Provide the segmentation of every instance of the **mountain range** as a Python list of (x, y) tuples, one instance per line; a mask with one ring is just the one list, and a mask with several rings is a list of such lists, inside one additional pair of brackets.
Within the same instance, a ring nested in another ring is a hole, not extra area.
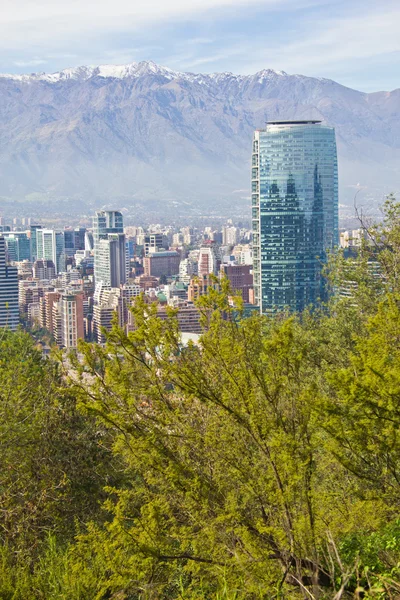
[(348, 206), (352, 204), (355, 191), (361, 187), (366, 198), (378, 204), (386, 193), (400, 189), (400, 91), (366, 93), (351, 89), (329, 79), (308, 77), (267, 69), (248, 76), (229, 73), (199, 74), (177, 72), (149, 61), (119, 66), (109, 65), (68, 69), (52, 74), (0, 75), (0, 196), (5, 200), (93, 205), (110, 204), (145, 207), (150, 204), (162, 213), (172, 209), (200, 212), (222, 210), (229, 212), (230, 207), (248, 204), (251, 144), (254, 129), (263, 127), (267, 120), (320, 119), (336, 128), (339, 158), (340, 203)]

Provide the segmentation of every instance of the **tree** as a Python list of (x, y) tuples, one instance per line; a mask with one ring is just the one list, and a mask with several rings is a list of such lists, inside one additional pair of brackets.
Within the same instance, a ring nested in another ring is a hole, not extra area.
[(76, 526), (90, 519), (101, 520), (100, 503), (105, 497), (102, 487), (117, 480), (112, 458), (105, 444), (107, 440), (104, 429), (95, 423), (93, 418), (84, 417), (77, 411), (76, 400), (62, 380), (60, 365), (56, 360), (43, 358), (30, 336), (21, 332), (13, 333), (2, 329), (0, 336), (0, 458), (2, 469), (0, 484), (0, 528), (2, 542), (13, 552), (27, 552), (27, 561), (37, 558), (41, 543), (47, 536), (48, 532), (57, 533), (64, 542), (71, 540), (77, 531)]
[[(198, 345), (181, 346), (176, 319), (173, 310), (165, 323), (157, 318), (156, 308), (138, 300), (133, 310), (137, 330), (129, 335), (114, 327), (105, 349), (84, 345), (85, 366), (81, 368), (80, 398), (86, 409), (97, 414), (115, 436), (115, 452), (124, 459), (129, 487), (113, 491), (107, 506), (114, 517), (105, 530), (93, 529), (85, 542), (98, 549), (98, 560), (107, 564), (108, 577), (99, 578), (101, 591), (122, 591), (130, 598), (180, 598), (182, 584), (187, 598), (212, 597), (226, 584), (242, 598), (323, 598), (326, 590), (340, 594), (356, 589), (354, 578), (356, 563), (342, 567), (335, 556), (341, 540), (351, 531), (358, 531), (368, 517), (366, 532), (379, 528), (388, 516), (388, 503), (358, 497), (363, 475), (357, 468), (358, 456), (346, 461), (336, 455), (337, 435), (330, 406), (338, 399), (338, 390), (331, 377), (340, 374), (348, 347), (333, 358), (341, 338), (329, 317), (306, 315), (302, 321), (292, 318), (273, 321), (259, 316), (244, 320), (226, 319), (233, 310), (224, 294), (213, 291), (200, 302), (208, 327)], [(92, 383), (88, 394), (84, 383), (89, 377)], [(341, 413), (340, 418), (352, 419), (354, 415)], [(351, 524), (349, 531), (342, 521)]]

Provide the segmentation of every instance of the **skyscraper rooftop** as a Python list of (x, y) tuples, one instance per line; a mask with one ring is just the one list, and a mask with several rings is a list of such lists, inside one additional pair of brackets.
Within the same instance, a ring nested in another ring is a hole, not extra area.
[(277, 121), (267, 121), (266, 125), (295, 125), (314, 124), (318, 124), (323, 122), (320, 120), (293, 120), (295, 121), (287, 120), (281, 120)]

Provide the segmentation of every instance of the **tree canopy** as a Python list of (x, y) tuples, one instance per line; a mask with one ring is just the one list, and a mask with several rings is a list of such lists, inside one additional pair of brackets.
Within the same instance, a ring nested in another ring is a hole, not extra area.
[[(400, 257), (399, 208), (390, 198), (382, 225), (368, 231), (370, 239), (350, 262), (336, 254), (329, 265), (333, 294), (327, 306), (298, 315), (240, 317), (243, 306), (237, 297), (232, 307), (227, 282), (198, 301), (204, 330), (198, 343), (182, 344), (175, 310), (169, 310), (167, 320), (158, 319), (157, 308), (138, 297), (132, 309), (135, 330), (127, 333), (115, 325), (104, 346), (82, 343), (77, 354), (43, 359), (27, 334), (5, 332), (0, 342), (2, 473), (0, 488), (2, 500), (1, 524), (4, 547), (1, 557), (0, 598), (172, 600), (177, 599), (294, 599), (335, 600), (355, 598), (393, 599), (400, 597), (400, 293), (397, 265)], [(352, 294), (340, 295), (340, 290), (353, 281)]]

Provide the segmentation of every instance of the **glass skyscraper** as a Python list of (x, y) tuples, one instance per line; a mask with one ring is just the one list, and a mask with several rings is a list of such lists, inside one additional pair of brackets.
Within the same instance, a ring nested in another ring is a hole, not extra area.
[(126, 282), (127, 274), (126, 241), (123, 226), (123, 215), (118, 211), (98, 211), (95, 215), (93, 223), (94, 253), (94, 277), (96, 286), (101, 283), (105, 286), (112, 287), (118, 287)]
[(7, 328), (14, 330), (18, 327), (19, 319), (19, 301), (18, 274), (17, 267), (10, 266), (7, 262), (6, 257), (6, 243), (4, 237), (0, 235), (0, 328)]
[(31, 260), (31, 251), (30, 240), (26, 232), (12, 232), (3, 234), (6, 241), (7, 255), (9, 261), (16, 261)]
[(317, 121), (269, 121), (265, 130), (257, 130), (254, 135), (252, 161), (252, 210), (254, 281), (255, 300), (263, 313), (270, 314), (287, 309), (301, 312), (308, 306), (316, 304), (326, 296), (322, 270), (328, 252), (338, 244), (338, 180), (335, 130)]
[(64, 272), (66, 268), (64, 232), (60, 231), (45, 229), (37, 229), (36, 234), (37, 258), (53, 261), (57, 273)]

